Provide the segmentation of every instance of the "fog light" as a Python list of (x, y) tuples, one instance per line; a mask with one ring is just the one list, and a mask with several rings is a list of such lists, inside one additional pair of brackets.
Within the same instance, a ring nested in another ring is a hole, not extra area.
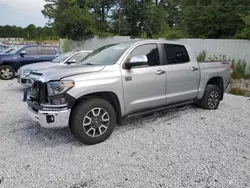
[(62, 98), (54, 99), (52, 99), (52, 104), (56, 105), (65, 104), (66, 104), (66, 100), (63, 96)]
[(54, 116), (52, 115), (46, 115), (47, 124), (48, 123), (53, 123), (55, 120)]

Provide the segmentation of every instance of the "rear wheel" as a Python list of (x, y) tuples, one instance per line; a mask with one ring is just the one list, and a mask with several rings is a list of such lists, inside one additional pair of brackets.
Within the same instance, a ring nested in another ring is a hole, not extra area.
[(14, 78), (15, 76), (15, 71), (12, 67), (7, 65), (4, 65), (0, 67), (0, 78), (4, 80), (10, 80)]
[(110, 103), (105, 100), (99, 98), (95, 98), (93, 99), (89, 99), (84, 101), (76, 106), (73, 111), (71, 116), (70, 127), (72, 134), (81, 142), (89, 145), (96, 144), (102, 142), (108, 138), (110, 136), (114, 129), (116, 124), (116, 114), (114, 109)]
[(204, 109), (213, 110), (217, 109), (220, 103), (221, 97), (220, 88), (219, 90), (218, 86), (214, 85), (207, 85), (207, 87), (206, 88), (202, 99), (197, 102), (198, 106)]

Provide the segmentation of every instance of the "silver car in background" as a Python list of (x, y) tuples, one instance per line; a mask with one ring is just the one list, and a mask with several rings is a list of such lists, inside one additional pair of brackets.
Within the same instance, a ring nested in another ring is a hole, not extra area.
[(64, 65), (75, 64), (79, 63), (82, 59), (92, 52), (91, 50), (85, 50), (81, 51), (73, 52), (73, 51), (65, 53), (57, 57), (53, 60), (52, 61), (44, 62), (33, 64), (22, 66), (18, 71), (17, 77), (18, 83), (26, 87), (30, 87), (31, 85), (32, 84), (30, 79), (28, 79), (28, 77), (31, 71), (34, 71), (41, 70), (57, 66)]

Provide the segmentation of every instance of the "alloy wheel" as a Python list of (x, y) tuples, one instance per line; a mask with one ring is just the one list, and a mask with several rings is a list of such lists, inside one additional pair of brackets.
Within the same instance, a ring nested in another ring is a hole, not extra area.
[(219, 93), (216, 91), (212, 91), (209, 97), (208, 101), (208, 105), (210, 109), (215, 109), (219, 102)]
[(88, 112), (85, 116), (83, 120), (83, 128), (86, 134), (91, 137), (97, 137), (103, 135), (106, 131), (107, 130), (110, 123), (110, 118), (109, 114), (105, 109), (98, 107), (96, 108), (94, 108), (89, 111)]
[(3, 68), (2, 70), (1, 68), (1, 77), (5, 79), (9, 79), (13, 77), (13, 71), (11, 69), (7, 68)]

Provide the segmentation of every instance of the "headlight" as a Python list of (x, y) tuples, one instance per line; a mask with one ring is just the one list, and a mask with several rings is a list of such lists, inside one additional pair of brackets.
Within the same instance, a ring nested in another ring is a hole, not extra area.
[(57, 95), (63, 93), (73, 87), (74, 87), (75, 84), (74, 81), (70, 80), (65, 80), (63, 81), (58, 81), (48, 82), (47, 85), (48, 96), (52, 96)]
[(30, 74), (31, 70), (25, 70), (21, 73), (24, 73), (22, 74), (26, 76)]

